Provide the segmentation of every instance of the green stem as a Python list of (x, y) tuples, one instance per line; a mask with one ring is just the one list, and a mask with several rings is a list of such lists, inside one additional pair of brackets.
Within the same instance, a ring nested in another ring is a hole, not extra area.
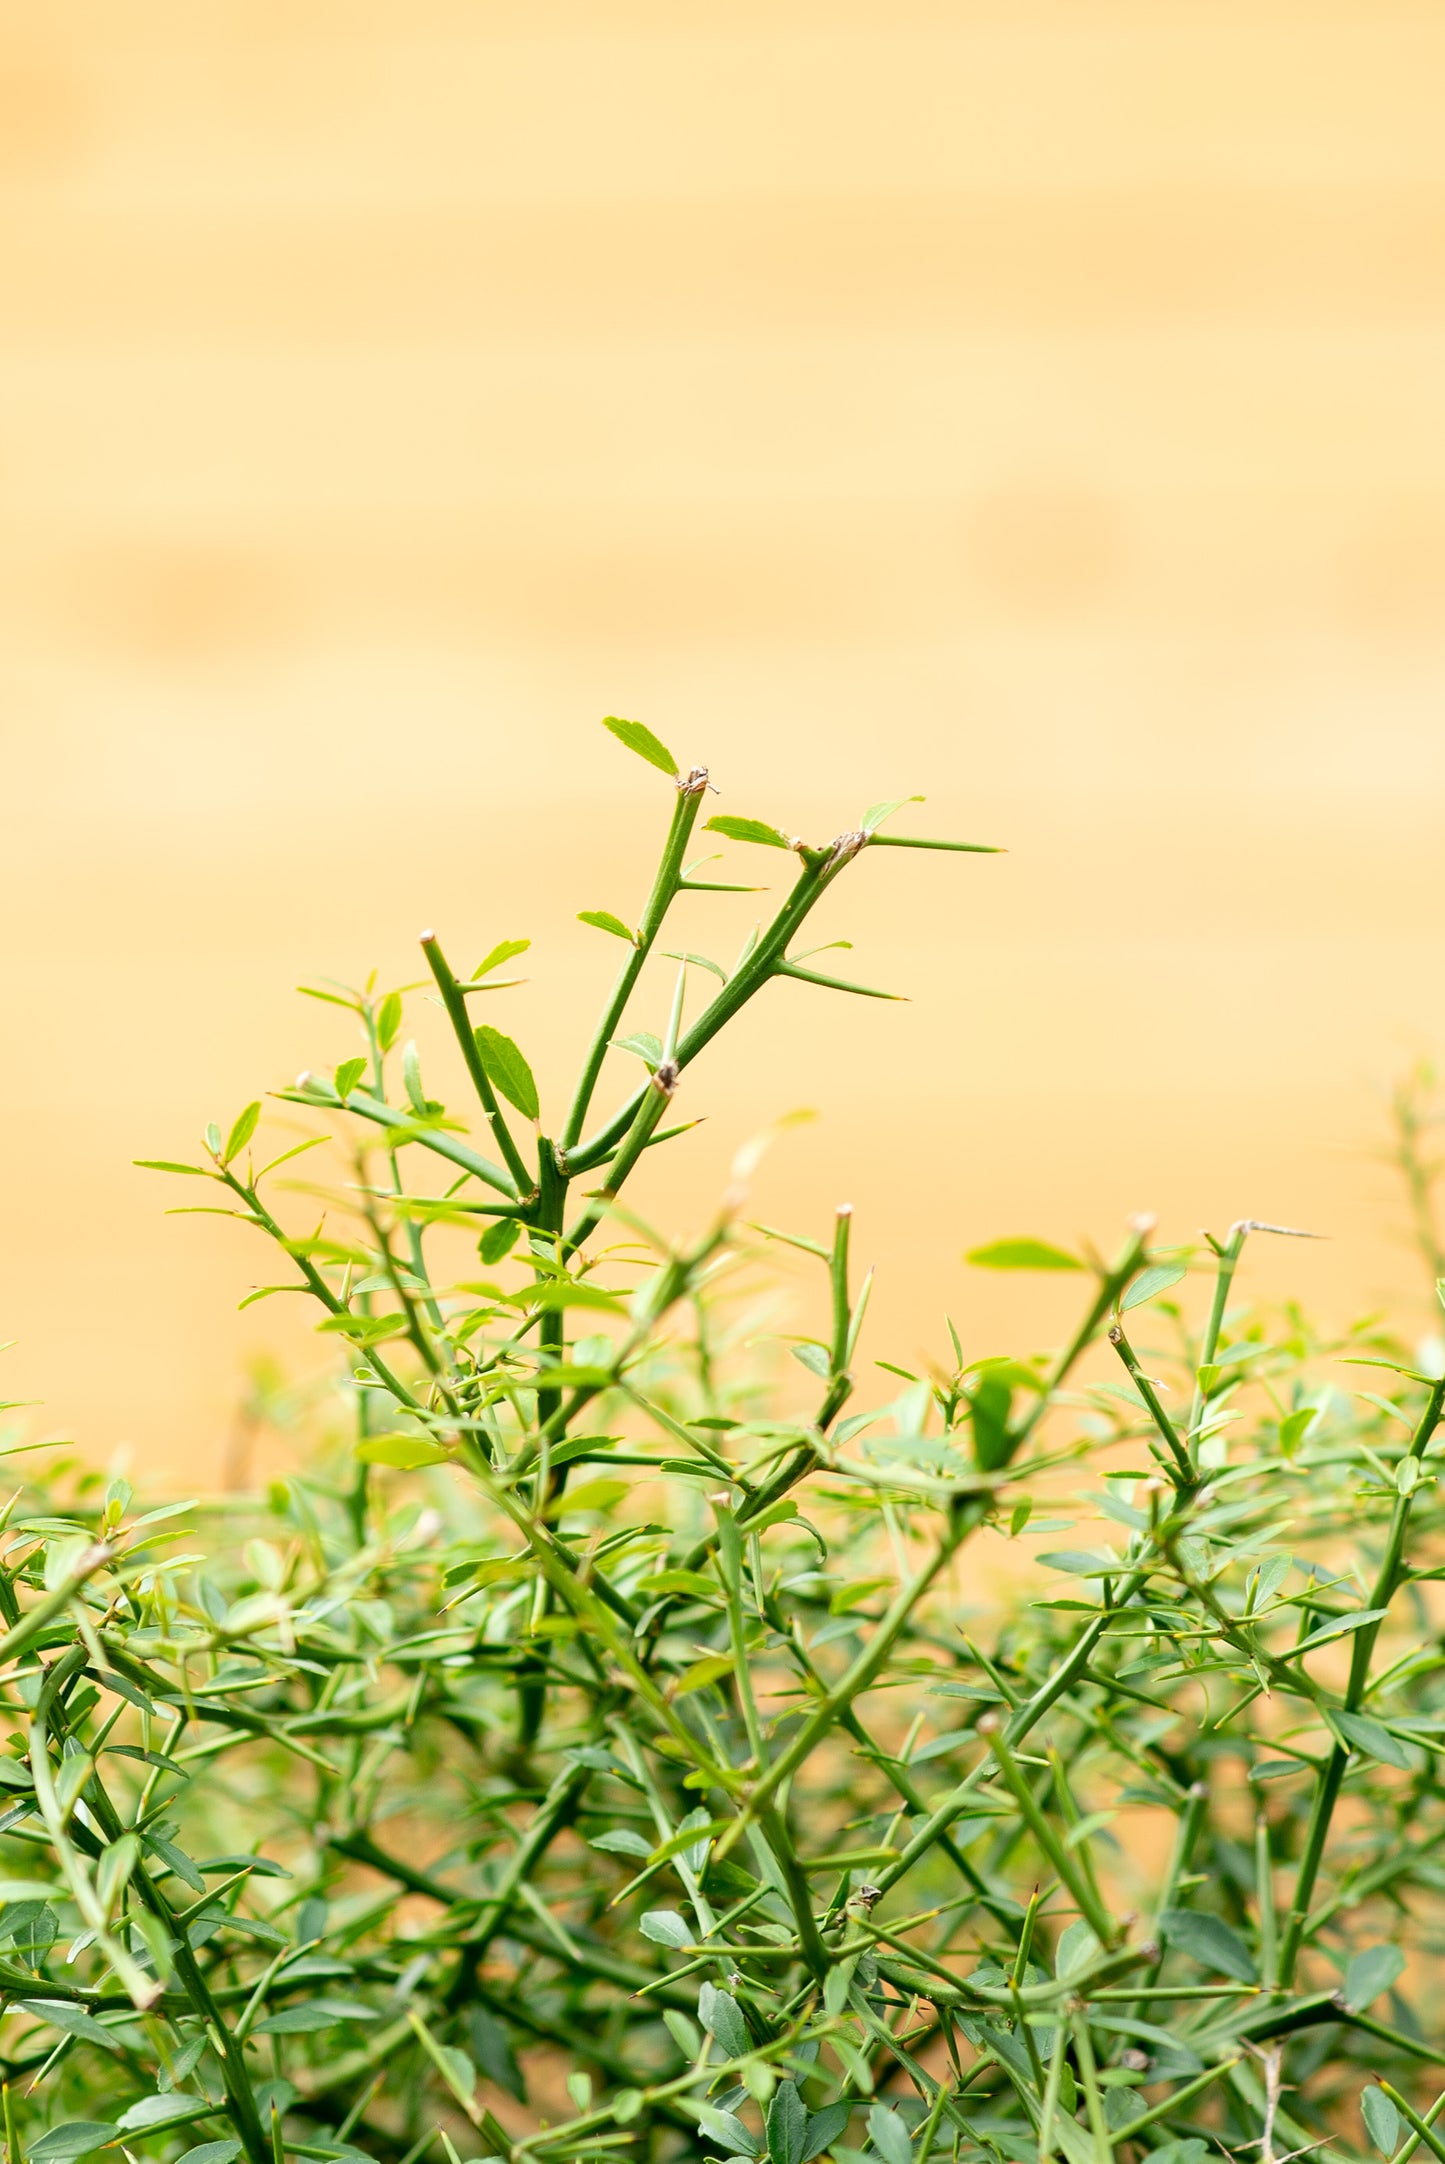
[(474, 1087), (488, 1119), (495, 1140), (519, 1194), (526, 1196), (532, 1184), (531, 1176), (512, 1135), (483, 1063), (467, 1010), (465, 997), (432, 932), (423, 934), (420, 943), (439, 990)]
[(621, 971), (587, 1053), (561, 1136), (562, 1151), (570, 1153), (580, 1136), (608, 1047), (624, 1014), (633, 989), (671, 905), (683, 883), (683, 856), (709, 780), (705, 769), (695, 769), (677, 781), (677, 800), (665, 846), (632, 951)]
[[(1290, 1913), (1280, 1953), (1279, 1982), (1282, 1990), (1291, 1988), (1299, 1952), (1306, 1933), (1309, 1908), (1350, 1754), (1336, 1741), (1318, 1775)], [(1398, 1587), (1402, 1573), (1404, 1543), (1415, 1494), (1397, 1494), (1385, 1550), (1368, 1606), (1386, 1610)], [(1345, 1711), (1357, 1711), (1368, 1682), (1370, 1661), (1383, 1618), (1354, 1633), (1350, 1673), (1345, 1699)], [(1407, 1459), (1420, 1460), (1436, 1430), (1445, 1401), (1444, 1377), (1434, 1383), (1408, 1448)]]

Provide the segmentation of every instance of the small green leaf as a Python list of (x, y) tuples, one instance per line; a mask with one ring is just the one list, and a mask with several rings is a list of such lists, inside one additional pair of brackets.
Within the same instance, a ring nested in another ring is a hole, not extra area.
[(641, 1917), (640, 1927), (644, 1936), (656, 1943), (673, 1948), (680, 1948), (691, 1943), (692, 1933), (682, 1917), (677, 1911), (649, 1911)]
[(1286, 1649), (1280, 1657), (1290, 1659), (1349, 1633), (1384, 1619), (1388, 1611), (1382, 1608), (1355, 1612), (1347, 1616), (1335, 1618), (1315, 1630), (1293, 1647)]
[(907, 803), (922, 803), (927, 800), (921, 795), (916, 794), (902, 799), (889, 800), (874, 804), (865, 813), (861, 824), (863, 832), (872, 835), (892, 813)]
[(403, 1005), (401, 992), (394, 990), (386, 995), (380, 1004), (376, 1018), (376, 1033), (378, 1045), (383, 1052), (388, 1051), (395, 1042), (403, 1018)]
[(1303, 1406), (1282, 1417), (1279, 1429), (1279, 1439), (1282, 1452), (1287, 1458), (1292, 1456), (1318, 1416), (1318, 1407)]
[(409, 1040), (403, 1049), (402, 1060), (403, 1079), (408, 1098), (414, 1111), (422, 1118), (429, 1117), (430, 1107), (426, 1098), (421, 1077), (418, 1048), (414, 1040)]
[(531, 944), (530, 939), (520, 938), (501, 941), (479, 962), (472, 973), (472, 981), (480, 980), (497, 968), (529, 949)]
[(1367, 1716), (1341, 1710), (1333, 1714), (1333, 1721), (1352, 1745), (1380, 1762), (1408, 1771), (1411, 1762), (1402, 1744), (1379, 1722)]
[(56, 2164), (88, 2154), (107, 2145), (115, 2139), (119, 2131), (117, 2123), (78, 2121), (61, 2124), (27, 2143), (27, 2153), (32, 2164)]
[(793, 846), (790, 838), (771, 825), (754, 819), (717, 814), (706, 822), (705, 830), (718, 833), (729, 839), (790, 850)]
[(358, 2001), (340, 1999), (318, 1998), (283, 2010), (256, 2024), (254, 2034), (287, 2035), (320, 2033), (348, 2020), (370, 2021), (378, 2018), (375, 2010)]
[(1070, 1253), (1043, 1241), (1026, 1237), (995, 1241), (967, 1251), (964, 1260), (975, 1267), (1006, 1270), (1018, 1269), (1060, 1271), (1079, 1271), (1085, 1266)]
[(239, 1114), (228, 1136), (222, 1156), (222, 1162), (228, 1165), (250, 1139), (255, 1130), (261, 1111), (260, 1101), (253, 1101)]
[(539, 1114), (539, 1099), (533, 1074), (525, 1058), (513, 1040), (488, 1025), (479, 1025), (474, 1032), (478, 1053), (487, 1076), (497, 1090), (527, 1119), (535, 1120)]
[(17, 2009), (64, 2032), (114, 2052), (120, 2048), (119, 2040), (81, 2008), (70, 2003), (39, 1999), (18, 2001)]
[(644, 1031), (635, 1031), (624, 1038), (611, 1041), (611, 1047), (628, 1052), (641, 1059), (652, 1073), (661, 1064), (663, 1048), (661, 1040), (651, 1033)]
[(881, 2104), (873, 2106), (868, 2115), (868, 2128), (870, 2139), (883, 2164), (912, 2164), (912, 2145), (906, 2124), (899, 2114), (890, 2108)]
[(132, 1164), (141, 1169), (150, 1169), (168, 1173), (204, 1177), (214, 1177), (206, 1169), (183, 1163), (165, 1160), (134, 1160)]
[(123, 2113), (117, 2123), (119, 2133), (128, 2133), (162, 2127), (184, 2120), (205, 2116), (217, 2110), (206, 2098), (179, 2094), (161, 2095), (157, 2094), (140, 2098)]
[(338, 1097), (344, 1102), (360, 1080), (366, 1069), (367, 1061), (363, 1055), (356, 1055), (337, 1066), (334, 1075), (334, 1084)]
[(585, 911), (578, 913), (578, 921), (608, 933), (635, 947), (636, 935), (617, 916), (605, 911)]
[(1131, 1284), (1119, 1302), (1121, 1311), (1126, 1311), (1146, 1303), (1180, 1282), (1186, 1276), (1186, 1267), (1183, 1263), (1154, 1265), (1142, 1272)]
[(739, 2003), (729, 1992), (705, 1982), (699, 1992), (698, 2015), (703, 2028), (713, 2035), (727, 2057), (740, 2059), (751, 2049), (751, 2038)]
[(544, 1515), (552, 1521), (577, 1512), (608, 1510), (628, 1492), (628, 1482), (616, 1479), (595, 1479), (573, 1490), (564, 1491), (548, 1508)]
[(704, 2104), (696, 2104), (692, 2107), (696, 2114), (700, 2131), (729, 2154), (753, 2157), (758, 2154), (758, 2143), (734, 2113)]
[(719, 964), (707, 957), (693, 952), (678, 952), (664, 949), (665, 958), (678, 960), (696, 967), (700, 967), (709, 972), (725, 985), (728, 981), (727, 973)]
[(1258, 1981), (1256, 1967), (1245, 1943), (1233, 1929), (1221, 1919), (1206, 1912), (1169, 1908), (1160, 1917), (1161, 1933), (1170, 1949), (1183, 1952), (1202, 1966), (1225, 1974), (1241, 1982), (1252, 1983)]
[(657, 737), (641, 723), (614, 716), (604, 717), (603, 725), (617, 740), (670, 777), (676, 778), (679, 770), (677, 761)]
[(1000, 1469), (1008, 1462), (1016, 1443), (1009, 1426), (1012, 1403), (1012, 1384), (1007, 1374), (996, 1374), (986, 1370), (979, 1376), (968, 1401), (973, 1432), (975, 1461), (981, 1471), (989, 1472)]
[(1363, 2011), (1383, 1992), (1393, 1986), (1404, 1972), (1405, 1960), (1399, 1948), (1388, 1944), (1379, 1944), (1362, 1950), (1353, 1956), (1346, 1968), (1342, 1991), (1346, 2004), (1356, 2012)]
[(449, 1462), (448, 1453), (423, 1436), (407, 1433), (390, 1433), (368, 1438), (356, 1446), (355, 1456), (361, 1462), (408, 1470)]
[(1361, 2095), (1361, 2112), (1369, 2138), (1379, 2154), (1387, 2159), (1393, 2157), (1400, 2140), (1400, 2117), (1395, 2105), (1380, 2087), (1369, 2084)]
[(680, 1568), (674, 1568), (651, 1574), (637, 1582), (636, 1590), (648, 1598), (669, 1595), (685, 1595), (717, 1601), (721, 1596), (719, 1586), (700, 1572)]
[(779, 2083), (769, 2106), (766, 2119), (769, 2164), (804, 2164), (808, 2114), (794, 2082), (789, 2078)]
[(629, 1828), (607, 1829), (589, 1840), (589, 1846), (602, 1852), (620, 1854), (644, 1861), (651, 1853), (648, 1842), (639, 1834)]
[(241, 2153), (242, 2145), (238, 2139), (227, 2139), (200, 2144), (188, 2150), (177, 2160), (177, 2164), (230, 2164)]
[(479, 1255), (484, 1264), (493, 1265), (503, 1259), (515, 1246), (520, 1236), (521, 1226), (516, 1218), (500, 1218), (482, 1234), (478, 1247)]
[(824, 2150), (830, 2147), (845, 2130), (851, 2115), (851, 2106), (845, 2101), (826, 2106), (821, 2112), (809, 2114), (805, 2141), (802, 2153), (803, 2164), (808, 2164)]

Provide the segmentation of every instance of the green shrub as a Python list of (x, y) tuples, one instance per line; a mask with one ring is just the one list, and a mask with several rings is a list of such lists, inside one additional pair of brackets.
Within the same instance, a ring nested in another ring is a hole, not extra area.
[[(184, 1172), (277, 1247), (279, 1286), (311, 1295), (347, 1367), (310, 1468), (258, 1498), (133, 1510), (129, 1491), (64, 1462), (8, 1505), (0, 1582), (9, 1748), (0, 1759), (0, 1980), (8, 2164), (49, 2164), (111, 2146), (158, 2158), (696, 2158), (1195, 2164), (1206, 2156), (1445, 2152), (1416, 2110), (1444, 2053), (1432, 2007), (1444, 1835), (1445, 1664), (1430, 1585), (1445, 1569), (1432, 1447), (1445, 1387), (1377, 1323), (1322, 1343), (1296, 1311), (1268, 1318), (1234, 1302), (1251, 1223), (1193, 1249), (1158, 1250), (1141, 1222), (1112, 1263), (1017, 1238), (974, 1252), (978, 1266), (1075, 1272), (1081, 1320), (1056, 1358), (982, 1359), (957, 1339), (926, 1376), (864, 1361), (845, 1210), (826, 1241), (793, 1240), (825, 1277), (830, 1323), (785, 1382), (748, 1352), (759, 1241), (738, 1188), (705, 1238), (673, 1249), (617, 1199), (644, 1151), (665, 1144), (678, 1080), (721, 1027), (779, 975), (808, 999), (837, 980), (790, 957), (811, 907), (865, 849), (945, 846), (862, 828), (815, 850), (753, 820), (709, 820), (724, 837), (796, 854), (792, 890), (731, 971), (685, 955), (662, 1037), (629, 1028), (632, 991), (678, 894), (715, 886), (683, 869), (705, 788), (634, 723), (612, 731), (670, 778), (676, 809), (639, 929), (590, 914), (626, 951), (564, 1123), (547, 1138), (524, 1054), (471, 1008), (521, 947), (506, 941), (460, 981), (429, 934), (422, 945), (492, 1157), (424, 1082), (397, 992), (327, 993), (359, 1021), (359, 1054), (281, 1095), (325, 1115), (353, 1152), (320, 1203), (296, 1148), (254, 1165), (255, 1103)], [(621, 1111), (590, 1129), (591, 1101), (614, 1042), (643, 1069)], [(1417, 1098), (1405, 1098), (1404, 1149), (1427, 1248), (1434, 1239)], [(683, 1024), (691, 982), (710, 1000)]]

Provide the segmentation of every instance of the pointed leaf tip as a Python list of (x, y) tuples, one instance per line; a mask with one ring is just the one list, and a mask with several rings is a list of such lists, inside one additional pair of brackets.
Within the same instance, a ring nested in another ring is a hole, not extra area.
[(514, 1041), (489, 1025), (479, 1025), (474, 1032), (478, 1053), (484, 1070), (492, 1083), (525, 1118), (535, 1120), (539, 1115), (539, 1100), (534, 1077), (527, 1061)]
[(676, 779), (679, 771), (678, 762), (654, 734), (639, 722), (614, 716), (604, 717), (603, 725), (618, 741), (670, 777)]
[(706, 822), (704, 830), (718, 833), (730, 839), (789, 850), (792, 846), (790, 838), (772, 825), (755, 819), (716, 814)]
[(589, 926), (607, 932), (633, 946), (637, 944), (635, 934), (614, 914), (602, 910), (578, 912), (578, 921)]

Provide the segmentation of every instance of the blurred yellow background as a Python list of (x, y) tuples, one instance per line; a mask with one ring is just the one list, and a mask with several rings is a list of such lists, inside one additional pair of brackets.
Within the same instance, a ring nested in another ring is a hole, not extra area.
[[(1329, 1244), (1260, 1252), (1252, 1278), (1341, 1317), (1417, 1283), (1375, 1144), (1389, 1078), (1439, 1039), (1445, 649), (1445, 10), (1396, 0), (665, 0), (186, 0), (0, 6), (0, 459), (5, 757), (3, 1287), (7, 1385), (100, 1456), (122, 1444), (197, 1481), (213, 1476), (247, 1359), (264, 1346), (316, 1365), (297, 1302), (234, 1310), (271, 1264), (241, 1227), (160, 1214), (180, 1196), (128, 1160), (189, 1151), (204, 1121), (350, 1047), (343, 1019), (292, 994), (301, 977), (415, 974), (415, 931), (433, 921), (457, 956), (530, 932), (534, 982), (486, 1011), (522, 1039), (554, 1100), (616, 952), (575, 910), (637, 912), (668, 789), (597, 728), (605, 711), (638, 716), (719, 781), (721, 806), (821, 838), (879, 797), (926, 790), (921, 829), (1007, 844), (1002, 858), (870, 857), (836, 894), (823, 936), (857, 935), (849, 966), (913, 1000), (885, 1008), (781, 986), (685, 1085), (688, 1111), (720, 1110), (646, 1194), (660, 1222), (695, 1222), (742, 1135), (799, 1102), (825, 1117), (777, 1146), (758, 1185), (759, 1214), (808, 1228), (846, 1196), (882, 1277), (871, 1350), (907, 1360), (939, 1342), (946, 1303), (973, 1350), (1022, 1351), (1061, 1322), (1062, 1292), (962, 1270), (963, 1245), (1014, 1231), (1112, 1242), (1126, 1210), (1152, 1205), (1171, 1237), (1254, 1213), (1323, 1230)], [(725, 955), (746, 905), (694, 903), (686, 941)]]

